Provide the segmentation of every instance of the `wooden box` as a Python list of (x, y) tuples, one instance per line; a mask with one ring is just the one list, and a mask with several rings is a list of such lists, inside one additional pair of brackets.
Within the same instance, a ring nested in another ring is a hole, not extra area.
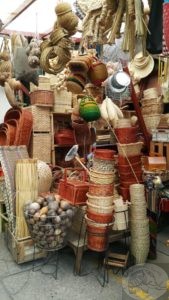
[(151, 171), (162, 170), (166, 170), (167, 166), (166, 161), (166, 157), (160, 156), (162, 157), (156, 156), (152, 157), (148, 156), (144, 158), (144, 167), (146, 171)]
[(46, 257), (47, 253), (41, 249), (34, 247), (34, 243), (31, 238), (21, 239), (18, 240), (12, 233), (9, 229), (10, 228), (6, 227), (5, 234), (5, 238), (7, 246), (13, 258), (16, 262), (16, 263), (21, 264), (26, 262), (31, 261), (35, 259), (38, 259)]

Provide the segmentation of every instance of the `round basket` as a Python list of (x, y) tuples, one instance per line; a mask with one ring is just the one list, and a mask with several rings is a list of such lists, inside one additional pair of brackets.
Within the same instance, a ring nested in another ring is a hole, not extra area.
[(5, 123), (9, 120), (14, 119), (12, 120), (17, 120), (19, 121), (21, 117), (22, 112), (20, 108), (10, 108), (6, 113), (4, 117), (4, 121)]
[(90, 173), (89, 174), (90, 180), (92, 183), (105, 184), (110, 184), (114, 182), (115, 174), (113, 172), (105, 173), (99, 172), (92, 169), (90, 169)]
[(93, 162), (93, 169), (99, 172), (107, 173), (108, 172), (113, 172), (114, 168), (114, 165), (115, 163), (113, 159), (111, 160), (107, 160), (94, 157)]
[(112, 214), (114, 209), (114, 205), (108, 206), (100, 206), (92, 204), (88, 201), (85, 203), (87, 204), (87, 208), (92, 212), (94, 212), (104, 214)]
[(6, 124), (8, 124), (10, 127), (9, 131), (10, 139), (10, 145), (14, 145), (15, 140), (18, 128), (18, 121), (14, 119), (11, 119), (7, 121)]
[(129, 173), (133, 171), (131, 170), (137, 171), (135, 172), (143, 170), (142, 169), (142, 165), (141, 160), (140, 162), (131, 164), (132, 165), (126, 164), (122, 165), (118, 165), (118, 169), (120, 173)]
[(126, 181), (120, 180), (121, 185), (124, 187), (128, 188), (133, 184), (137, 184), (141, 182), (140, 180), (140, 182), (133, 178), (132, 180), (127, 180), (129, 181), (124, 180)]
[(133, 196), (137, 194), (140, 195), (144, 195), (145, 193), (145, 186), (142, 184), (132, 184), (130, 187), (130, 191), (131, 197), (133, 194)]
[(113, 220), (113, 214), (111, 213), (98, 213), (94, 212), (89, 209), (87, 209), (87, 217), (93, 221), (95, 222), (102, 223), (111, 223)]
[(39, 105), (52, 107), (54, 103), (54, 95), (53, 91), (41, 90), (37, 90), (30, 93), (30, 100), (32, 105)]
[(117, 146), (119, 155), (126, 157), (126, 156), (128, 157), (138, 155), (140, 155), (143, 144), (142, 142), (136, 142), (138, 143), (122, 144), (117, 143)]
[(131, 119), (127, 118), (122, 118), (124, 119), (118, 119), (116, 123), (116, 126), (114, 127), (119, 128), (126, 128), (131, 127)]
[(127, 158), (124, 156), (118, 155), (118, 166), (123, 165), (129, 165), (129, 161), (131, 164), (140, 163), (141, 161), (141, 155), (136, 155), (127, 157)]
[(100, 206), (98, 207), (102, 206), (106, 208), (107, 207), (108, 207), (112, 206), (114, 198), (112, 194), (112, 196), (107, 196), (105, 197), (98, 194), (100, 196), (95, 196), (90, 194), (90, 190), (89, 188), (89, 193), (87, 193), (88, 201), (88, 203), (95, 206)]
[(126, 144), (133, 143), (137, 142), (137, 128), (135, 127), (128, 127), (126, 128), (115, 128), (115, 132), (118, 142), (124, 144), (122, 143)]
[[(88, 197), (92, 197), (92, 196), (94, 197), (98, 195), (100, 199), (100, 196), (104, 197), (108, 198), (110, 198), (105, 196), (112, 196), (114, 192), (114, 185), (112, 184), (99, 184), (89, 183), (89, 192)], [(101, 197), (100, 201), (102, 199)], [(94, 199), (92, 200), (94, 201)], [(92, 203), (94, 204), (96, 203)]]
[(110, 160), (114, 159), (114, 155), (116, 152), (110, 149), (95, 149), (94, 154), (94, 158), (105, 160)]
[(52, 172), (50, 168), (45, 162), (39, 160), (37, 161), (38, 177), (38, 190), (39, 194), (46, 192), (49, 192), (51, 187), (52, 181)]
[(138, 181), (143, 180), (142, 175), (143, 177), (143, 173), (142, 170), (138, 171), (134, 171), (134, 174), (131, 169), (131, 172), (127, 173), (120, 173), (120, 179), (123, 181), (128, 180), (130, 177), (130, 180), (132, 180), (136, 178), (137, 178)]
[(161, 115), (162, 114), (157, 114), (155, 115), (143, 115), (143, 117), (147, 130), (151, 132), (151, 130), (155, 129), (157, 128), (160, 121)]
[(9, 137), (6, 130), (2, 129), (0, 129), (0, 146), (8, 146), (9, 144)]
[(130, 197), (129, 188), (127, 187), (120, 186), (119, 191), (120, 189), (120, 193), (122, 196), (124, 201), (130, 200)]
[(163, 112), (163, 106), (160, 102), (159, 104), (153, 104), (145, 106), (142, 106), (141, 110), (142, 114), (142, 115), (157, 114), (162, 114)]

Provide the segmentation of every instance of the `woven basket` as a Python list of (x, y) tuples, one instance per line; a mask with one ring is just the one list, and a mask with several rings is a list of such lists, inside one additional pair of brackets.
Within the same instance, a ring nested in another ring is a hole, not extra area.
[(105, 184), (110, 184), (114, 182), (115, 174), (113, 172), (105, 173), (99, 172), (92, 169), (90, 169), (90, 175), (89, 173), (90, 181), (94, 183)]
[(23, 109), (26, 110), (32, 113), (33, 119), (33, 131), (36, 132), (47, 132), (51, 131), (51, 116), (50, 107), (44, 107), (33, 105), (25, 108)]
[(0, 129), (0, 146), (8, 146), (9, 144), (9, 137), (6, 130), (2, 129)]
[(53, 91), (37, 90), (38, 91), (31, 92), (30, 95), (30, 99), (32, 106), (33, 104), (41, 106), (46, 106), (53, 107), (54, 99), (54, 95)]
[(88, 193), (87, 192), (88, 202), (89, 204), (99, 206), (100, 208), (100, 206), (104, 207), (108, 207), (112, 206), (114, 197), (112, 196), (102, 196), (98, 195), (100, 196), (95, 195), (95, 196)]
[(37, 161), (38, 175), (38, 190), (39, 194), (46, 192), (49, 192), (51, 187), (52, 181), (52, 172), (50, 168), (45, 162), (39, 160)]
[(93, 163), (93, 169), (96, 171), (105, 173), (109, 172), (113, 172), (114, 168), (115, 161), (113, 160), (108, 160), (96, 158), (94, 156)]
[[(98, 196), (96, 195), (103, 197), (112, 196), (114, 192), (114, 185), (112, 184), (98, 184), (90, 183), (89, 186), (89, 195), (87, 196)], [(100, 201), (102, 199), (101, 197)], [(92, 203), (95, 204), (97, 203)]]
[(9, 120), (4, 124), (7, 126), (6, 131), (7, 129), (7, 133), (9, 137), (9, 145), (14, 145), (15, 140), (17, 131), (18, 129), (18, 122), (16, 120), (12, 119), (10, 120)]
[(131, 120), (127, 118), (122, 118), (124, 119), (118, 119), (116, 123), (116, 126), (114, 127), (119, 128), (126, 128), (131, 127)]
[(35, 133), (31, 135), (31, 140), (29, 148), (29, 153), (30, 157), (39, 159), (40, 160), (49, 163), (51, 163), (51, 140), (52, 142), (51, 135), (48, 133)]
[(20, 120), (21, 116), (21, 109), (17, 108), (10, 108), (6, 113), (4, 117), (4, 122), (7, 122), (9, 120), (14, 119), (18, 121)]
[(151, 130), (152, 130), (157, 128), (160, 121), (161, 115), (162, 114), (157, 114), (155, 115), (143, 115), (144, 120), (147, 130), (151, 132)]
[(128, 157), (133, 156), (140, 155), (143, 144), (142, 142), (136, 142), (138, 143), (122, 144), (117, 143), (117, 146), (119, 155), (126, 157), (126, 156)]
[(161, 103), (157, 104), (153, 104), (144, 106), (143, 105), (141, 109), (142, 115), (149, 115), (150, 113), (153, 114), (162, 114), (163, 112), (163, 104)]

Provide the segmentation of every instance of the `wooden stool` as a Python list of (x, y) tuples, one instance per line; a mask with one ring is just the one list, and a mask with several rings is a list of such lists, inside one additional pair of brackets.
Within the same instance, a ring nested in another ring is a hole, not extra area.
[(166, 158), (167, 165), (167, 169), (169, 169), (169, 142), (159, 142), (151, 141), (150, 144), (150, 153), (156, 153), (161, 156), (165, 156)]

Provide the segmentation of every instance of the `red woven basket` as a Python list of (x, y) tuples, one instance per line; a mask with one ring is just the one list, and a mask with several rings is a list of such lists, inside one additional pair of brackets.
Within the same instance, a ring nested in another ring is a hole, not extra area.
[(10, 145), (14, 145), (15, 141), (16, 134), (18, 129), (18, 121), (14, 119), (10, 119), (12, 120), (8, 120), (5, 124), (6, 125), (8, 125), (8, 129), (10, 138)]
[(8, 146), (9, 144), (9, 138), (6, 130), (2, 129), (0, 129), (0, 146)]
[(169, 3), (163, 3), (163, 32), (166, 46), (169, 51)]
[(128, 127), (124, 128), (115, 128), (115, 133), (117, 137), (118, 142), (121, 143), (127, 144), (129, 143), (133, 143), (137, 142), (137, 128), (135, 127)]
[(22, 111), (21, 110), (20, 108), (10, 108), (6, 113), (4, 117), (4, 121), (5, 123), (9, 120), (14, 119), (19, 121), (21, 116)]
[(52, 107), (54, 103), (54, 93), (53, 91), (41, 90), (36, 90), (38, 91), (34, 91), (30, 93), (30, 100), (32, 105), (47, 106)]

